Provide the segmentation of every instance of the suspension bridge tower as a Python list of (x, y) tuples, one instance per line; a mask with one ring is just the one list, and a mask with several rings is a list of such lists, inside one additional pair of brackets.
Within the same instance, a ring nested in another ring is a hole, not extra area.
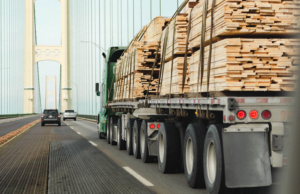
[(61, 67), (61, 108), (63, 113), (67, 109), (72, 109), (72, 85), (70, 53), (70, 11), (69, 0), (60, 0), (61, 4), (61, 17), (62, 21), (61, 23), (62, 27), (61, 28), (62, 37), (61, 45), (57, 46), (47, 46), (35, 45), (34, 40), (35, 27), (34, 22), (34, 4), (36, 0), (25, 0), (25, 45), (24, 78), (24, 113), (34, 113), (34, 64), (40, 61), (55, 61), (60, 63)]

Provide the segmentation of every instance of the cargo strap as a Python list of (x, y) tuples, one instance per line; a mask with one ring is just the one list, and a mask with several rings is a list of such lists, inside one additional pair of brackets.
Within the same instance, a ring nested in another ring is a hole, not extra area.
[[(214, 16), (215, 0), (212, 0), (211, 16), (211, 20), (210, 37), (210, 41), (209, 52), (207, 68), (207, 98), (209, 98), (210, 94), (209, 90), (210, 78), (211, 61), (212, 53), (212, 38), (213, 32)], [(207, 104), (206, 117), (208, 119), (210, 119), (209, 107)]]
[(129, 57), (130, 59), (129, 52), (126, 59), (126, 61), (125, 68), (122, 67), (122, 76), (121, 77), (123, 85), (122, 94), (122, 99), (124, 99), (125, 87), (125, 81), (124, 74), (128, 66), (129, 62)]
[[(161, 90), (163, 82), (164, 69), (165, 63), (165, 57), (167, 45), (167, 42), (169, 30), (169, 26), (167, 26), (166, 29), (164, 38), (164, 42), (162, 50), (162, 54), (161, 58), (162, 58), (159, 74), (158, 93), (159, 91), (159, 100), (161, 97)], [(159, 105), (159, 114), (160, 112), (160, 103)]]
[[(135, 69), (136, 55), (136, 49), (133, 54), (134, 59), (133, 60), (133, 65), (131, 65), (130, 66), (130, 76), (129, 91), (129, 98), (132, 97), (133, 97), (134, 85), (134, 81), (135, 75), (134, 77), (135, 72), (134, 74)], [(133, 86), (131, 89), (131, 80), (133, 83), (132, 82)], [(132, 70), (132, 66), (133, 66), (133, 73)]]
[(191, 27), (191, 17), (193, 9), (192, 7), (189, 18), (189, 21), (187, 34), (186, 43), (186, 47), (185, 51), (184, 64), (183, 73), (182, 88), (182, 94), (183, 92), (186, 78), (187, 66), (187, 62), (188, 48), (188, 44), (189, 38)]
[[(172, 57), (171, 66), (170, 83), (169, 94), (169, 98), (170, 100), (171, 96), (172, 80), (173, 67), (174, 59), (174, 45), (175, 41), (176, 27), (177, 18), (175, 17), (173, 29), (173, 33), (172, 48)], [(167, 48), (167, 45), (166, 46)]]
[[(203, 79), (204, 63), (204, 52), (205, 34), (206, 25), (207, 9), (207, 0), (204, 0), (203, 6), (202, 23), (201, 35), (200, 50), (199, 58), (198, 71), (197, 91), (197, 97), (198, 99), (199, 91), (199, 78), (200, 80), (200, 93), (201, 91)], [(201, 111), (201, 106), (200, 104), (200, 108), (198, 111), (198, 105), (196, 108), (197, 116), (202, 118), (203, 117)], [(201, 71), (201, 75), (200, 73)]]
[(162, 37), (162, 32), (160, 38), (156, 52), (155, 59), (155, 60), (152, 67), (151, 76), (149, 81), (147, 93), (145, 102), (145, 104), (148, 99), (149, 90), (153, 76), (155, 65), (156, 67), (158, 53), (160, 48)]

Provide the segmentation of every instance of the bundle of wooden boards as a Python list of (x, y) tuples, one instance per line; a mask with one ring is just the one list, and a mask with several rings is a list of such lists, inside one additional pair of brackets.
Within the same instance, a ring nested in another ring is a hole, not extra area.
[(160, 47), (158, 51), (156, 66), (155, 64), (152, 80), (151, 75), (153, 65), (155, 60), (156, 52), (159, 46), (159, 40), (166, 23), (168, 20), (161, 17), (157, 17), (145, 28), (146, 31), (141, 38), (137, 38), (138, 41), (132, 41), (127, 50), (118, 61), (116, 67), (116, 82), (114, 86), (115, 90), (114, 100), (120, 100), (138, 98), (144, 98), (147, 93), (151, 96), (155, 95), (157, 91), (158, 81), (158, 74), (161, 62), (160, 55)]
[(161, 16), (157, 16), (159, 17), (154, 18), (149, 24), (145, 33), (143, 37), (143, 41), (156, 42), (158, 42), (160, 38), (161, 34), (163, 30), (164, 25), (165, 27), (165, 22), (170, 20), (169, 19), (169, 18), (166, 19)]
[[(171, 69), (172, 61), (165, 63), (164, 69), (162, 86), (160, 92), (160, 94), (161, 96), (170, 94), (170, 91), (171, 93), (172, 94), (182, 94), (189, 91), (188, 79), (189, 75), (187, 72), (187, 76), (185, 84), (182, 91), (183, 70), (184, 64), (184, 57), (176, 57), (173, 61), (173, 67), (172, 76), (171, 75)], [(187, 62), (187, 64), (190, 64), (190, 61), (188, 57)], [(172, 82), (171, 85), (171, 87), (170, 86), (170, 82)], [(171, 76), (172, 77), (172, 81), (171, 78)], [(170, 89), (170, 87), (171, 88), (171, 92)]]
[[(264, 35), (290, 35), (298, 33), (300, 28), (299, 22), (300, 16), (299, 12), (300, 8), (298, 0), (247, 0), (243, 1), (239, 0), (215, 0), (214, 16), (213, 23), (213, 38), (224, 36), (238, 37), (244, 35), (249, 35), (253, 36), (257, 35), (257, 37)], [(204, 0), (199, 0), (199, 3), (195, 6), (191, 12), (191, 29), (189, 41), (189, 49), (199, 47), (200, 43), (202, 24)], [(212, 0), (208, 0), (206, 23), (205, 36), (206, 41), (210, 40), (211, 17)]]
[[(177, 16), (172, 20), (167, 28), (163, 31), (162, 40), (162, 57), (165, 51), (165, 62), (163, 69), (162, 82), (162, 86), (160, 91), (160, 95), (170, 94), (170, 87), (171, 89), (171, 94), (181, 94), (189, 91), (189, 86), (187, 81), (186, 81), (182, 91), (183, 70), (184, 64), (184, 56), (186, 51), (188, 24), (188, 14), (182, 13)], [(189, 58), (187, 58), (187, 68), (189, 68)], [(187, 51), (189, 57), (192, 51)], [(190, 76), (187, 72), (186, 77)], [(172, 67), (173, 69), (172, 74), (171, 71)], [(174, 56), (172, 55), (174, 51)]]
[[(209, 91), (222, 91), (226, 90), (233, 91), (279, 91), (283, 90), (287, 91), (291, 91), (295, 89), (295, 84), (296, 76), (295, 71), (299, 68), (295, 65), (299, 63), (300, 56), (297, 56), (300, 50), (299, 41), (298, 39), (267, 39), (229, 38), (220, 41), (212, 45), (212, 52), (209, 87)], [(205, 47), (204, 60), (203, 82), (200, 90), (200, 82), (198, 85), (199, 57), (200, 50), (192, 54), (190, 64), (190, 92), (197, 92), (197, 85), (198, 87), (198, 92), (207, 92), (207, 66), (209, 46)]]

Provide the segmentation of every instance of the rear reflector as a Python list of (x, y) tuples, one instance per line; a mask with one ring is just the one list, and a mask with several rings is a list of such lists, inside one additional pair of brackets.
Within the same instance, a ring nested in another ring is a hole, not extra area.
[(258, 112), (255, 110), (251, 110), (253, 111), (250, 111), (249, 115), (251, 119), (257, 119), (258, 117)]
[(267, 110), (264, 110), (262, 113), (262, 117), (265, 119), (270, 119), (271, 116), (271, 112)]
[(242, 110), (239, 110), (237, 113), (237, 115), (238, 119), (242, 120), (243, 119), (246, 117), (246, 112)]
[(234, 121), (234, 116), (232, 115), (231, 114), (228, 118), (229, 121)]
[(154, 129), (155, 127), (155, 125), (154, 124), (150, 124), (149, 128), (150, 126), (150, 129)]
[(160, 128), (160, 124), (157, 124), (157, 128), (159, 129)]

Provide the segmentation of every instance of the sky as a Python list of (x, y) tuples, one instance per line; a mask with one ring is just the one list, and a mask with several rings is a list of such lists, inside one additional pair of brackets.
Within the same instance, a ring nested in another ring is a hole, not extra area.
[[(103, 60), (100, 54), (111, 46), (126, 46), (140, 29), (151, 21), (150, 17), (154, 18), (160, 15), (160, 1), (161, 3), (161, 16), (169, 17), (173, 15), (177, 8), (177, 0), (70, 0), (71, 50), (72, 82), (74, 82), (73, 87), (73, 109), (78, 110), (82, 114), (97, 114), (96, 102), (99, 106), (100, 98), (96, 99), (94, 92), (94, 84), (100, 80), (100, 65), (103, 65)], [(61, 45), (61, 6), (59, 0), (35, 0), (36, 25), (37, 45)], [(60, 64), (52, 61), (39, 62), (39, 74), (42, 109), (45, 107), (45, 76), (55, 76), (59, 84), (60, 72)], [(19, 4), (14, 5), (20, 9), (19, 22), (24, 22), (24, 10), (22, 10), (22, 5), (24, 8), (24, 0), (19, 0)], [(8, 0), (0, 0), (7, 3), (1, 4), (1, 10), (5, 10), (10, 5)], [(89, 41), (99, 45), (102, 49), (90, 43), (86, 43), (81, 41)], [(20, 34), (18, 36), (21, 41), (24, 41), (24, 35)], [(4, 19), (3, 17), (1, 27), (6, 27), (7, 23), (3, 23)], [(19, 49), (24, 50), (24, 44), (20, 44)], [(184, 0), (178, 0), (179, 6)], [(78, 96), (79, 106), (77, 109), (77, 97)], [(24, 72), (20, 67), (20, 73)], [(22, 60), (24, 56), (20, 57), (21, 62)], [(37, 81), (37, 74), (34, 79)], [(57, 86), (57, 94), (59, 94), (58, 88)], [(150, 12), (152, 3), (152, 12)], [(22, 28), (18, 33), (22, 32)]]

